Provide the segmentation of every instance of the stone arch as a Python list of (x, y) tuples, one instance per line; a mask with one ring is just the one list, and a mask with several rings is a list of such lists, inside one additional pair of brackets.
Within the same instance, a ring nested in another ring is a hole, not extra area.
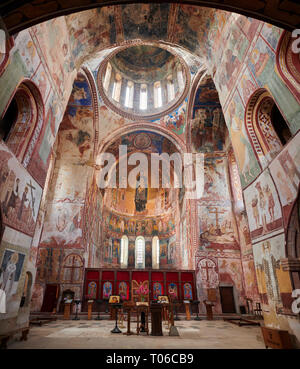
[(281, 260), (283, 270), (289, 271), (293, 289), (300, 289), (300, 186), (298, 190), (298, 195), (295, 201), (290, 215), (286, 232), (286, 259)]
[[(54, 0), (49, 3), (45, 2), (37, 3), (33, 0), (20, 3), (18, 0), (12, 0), (1, 5), (1, 14), (6, 27), (11, 35), (38, 23), (57, 17), (89, 9), (115, 5), (115, 1), (107, 0), (96, 2), (93, 0), (78, 0), (75, 5), (73, 2), (67, 4), (63, 4), (58, 0)], [(196, 5), (206, 7), (213, 7), (227, 11), (233, 11), (244, 15), (248, 17), (253, 17), (280, 27), (291, 30), (296, 28), (300, 20), (299, 4), (288, 2), (286, 6), (280, 6), (277, 0), (268, 0), (268, 6), (261, 6), (261, 2), (257, 0), (252, 4), (241, 2), (237, 0), (227, 0), (225, 4), (223, 0), (183, 0), (182, 3), (189, 5)], [(127, 0), (118, 1), (119, 4), (128, 4), (132, 2)], [(269, 9), (274, 9), (271, 15)], [(169, 3), (178, 3), (173, 0)]]
[(291, 33), (286, 31), (282, 35), (279, 41), (278, 46), (276, 52), (276, 65), (279, 73), (281, 77), (296, 99), (300, 104), (300, 53), (294, 53), (292, 49), (292, 45), (294, 40), (296, 39), (292, 37)]
[[(281, 150), (284, 145), (283, 141), (279, 136), (279, 132), (275, 127), (273, 118), (272, 118), (274, 110), (279, 111), (275, 101), (269, 92), (265, 89), (258, 89), (250, 98), (245, 110), (245, 120), (246, 130), (248, 134), (249, 140), (259, 161), (262, 168), (265, 168), (268, 164)], [(288, 131), (287, 136), (291, 137), (291, 133), (288, 125), (285, 120), (281, 115)]]
[(31, 158), (35, 146), (43, 125), (44, 119), (44, 107), (42, 97), (40, 92), (36, 85), (31, 81), (27, 80), (23, 80), (18, 86), (14, 92), (2, 115), (2, 122), (4, 130), (3, 135), (3, 139), (6, 143), (6, 144), (22, 164), (27, 168)]

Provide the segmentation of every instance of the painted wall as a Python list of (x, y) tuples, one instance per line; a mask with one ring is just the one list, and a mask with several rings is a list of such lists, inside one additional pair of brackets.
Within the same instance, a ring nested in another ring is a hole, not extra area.
[[(200, 295), (205, 285), (204, 258), (210, 258), (212, 283), (236, 283), (238, 303), (243, 295), (258, 296), (252, 271), (255, 267), (259, 294), (263, 303), (265, 323), (270, 326), (288, 329), (300, 339), (294, 320), (285, 316), (285, 309), (289, 310), (291, 287), (288, 274), (281, 269), (280, 260), (285, 257), (284, 236), (290, 210), (296, 196), (299, 184), (299, 140), (300, 110), (298, 102), (276, 69), (276, 50), (283, 30), (240, 15), (182, 5), (175, 6), (141, 4), (102, 8), (85, 12), (79, 17), (75, 14), (49, 21), (17, 34), (8, 62), (0, 77), (0, 114), (4, 112), (18, 85), (25, 79), (33, 81), (41, 93), (44, 111), (44, 121), (33, 137), (34, 147), (25, 170), (1, 142), (1, 207), (6, 227), (1, 245), (0, 263), (6, 270), (8, 263), (14, 263), (17, 272), (10, 288), (11, 297), (8, 314), (3, 320), (7, 326), (16, 322), (21, 292), (26, 270), (30, 270), (35, 279), (35, 247), (41, 234), (38, 274), (41, 280), (46, 282), (42, 265), (45, 258), (55, 266), (49, 272), (49, 280), (60, 280), (64, 287), (73, 284), (80, 295), (79, 279), (70, 280), (62, 271), (69, 253), (76, 253), (84, 265), (95, 265), (102, 256), (95, 242), (88, 241), (97, 231), (88, 232), (82, 225), (88, 202), (94, 209), (101, 206), (101, 200), (93, 201), (87, 197), (96, 192), (91, 186), (93, 169), (83, 164), (90, 159), (98, 128), (97, 144), (101, 144), (109, 133), (131, 122), (109, 111), (96, 94), (99, 105), (99, 126), (92, 129), (91, 101), (84, 81), (75, 79), (81, 65), (91, 54), (115, 43), (134, 38), (162, 40), (174, 42), (192, 52), (195, 60), (189, 54), (192, 78), (202, 63), (206, 63), (218, 93), (239, 171), (245, 210), (241, 212), (242, 198), (233, 199), (229, 190), (230, 182), (223, 157), (216, 155), (207, 156), (206, 189), (207, 196), (196, 205), (185, 200), (180, 218), (176, 220), (180, 230), (180, 262), (183, 267), (193, 262), (197, 271)], [(247, 105), (253, 93), (260, 88), (267, 90), (275, 101), (289, 125), (293, 137), (281, 152), (263, 167), (248, 134), (245, 119)], [(186, 116), (189, 104), (187, 99), (176, 111), (155, 122), (176, 135), (185, 145), (187, 132), (191, 125)], [(58, 156), (56, 157), (45, 208), (37, 215), (50, 160), (51, 150), (57, 136)], [(203, 235), (200, 247), (188, 220), (197, 213), (207, 217), (207, 224), (198, 218), (198, 236)], [(151, 27), (144, 21), (143, 15), (156, 14), (161, 13), (155, 20), (161, 27)], [(36, 310), (40, 304), (43, 289), (38, 283), (34, 294)], [(15, 201), (7, 202), (16, 189), (17, 177), (19, 186)], [(215, 234), (217, 212), (220, 214), (220, 231)], [(81, 180), (86, 174), (91, 180), (87, 183)], [(231, 184), (237, 179), (231, 174)], [(225, 179), (227, 186), (221, 186)], [(73, 98), (69, 99), (73, 88)]]

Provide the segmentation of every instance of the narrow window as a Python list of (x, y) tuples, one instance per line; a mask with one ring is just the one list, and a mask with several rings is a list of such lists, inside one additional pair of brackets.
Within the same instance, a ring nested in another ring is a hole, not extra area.
[(171, 74), (169, 77), (168, 75), (167, 82), (167, 90), (168, 102), (172, 101), (175, 97), (175, 92), (174, 85)]
[(177, 69), (177, 76), (179, 88), (180, 91), (184, 89), (184, 81), (182, 67), (180, 64)]
[(162, 92), (161, 85), (160, 81), (158, 81), (154, 83), (154, 107), (157, 108), (158, 108), (162, 106)]
[(132, 81), (128, 81), (127, 83), (125, 99), (125, 106), (129, 108), (133, 108), (133, 104), (134, 88), (134, 83)]
[(119, 102), (120, 98), (121, 88), (122, 79), (121, 75), (117, 73), (115, 77), (114, 86), (113, 84), (112, 98), (117, 102)]
[(110, 63), (107, 63), (107, 66), (105, 74), (104, 81), (103, 85), (106, 92), (108, 90), (110, 81), (112, 68)]
[(147, 108), (147, 85), (145, 84), (141, 84), (140, 95), (140, 110), (146, 110)]
[(145, 267), (145, 241), (143, 237), (141, 236), (140, 236), (136, 238), (136, 255), (135, 260), (136, 260), (135, 264), (135, 268), (138, 269), (144, 269)]
[(271, 112), (271, 118), (275, 132), (276, 132), (278, 137), (281, 142), (282, 145), (285, 145), (289, 140), (292, 136), (289, 128), (286, 122), (276, 104), (274, 102), (274, 105)]
[(127, 236), (123, 236), (121, 239), (121, 249), (120, 262), (121, 268), (127, 268), (128, 262), (128, 240)]
[(159, 258), (160, 254), (159, 249), (159, 239), (156, 235), (152, 240), (152, 256), (153, 254), (152, 263), (152, 268), (155, 269), (159, 269)]

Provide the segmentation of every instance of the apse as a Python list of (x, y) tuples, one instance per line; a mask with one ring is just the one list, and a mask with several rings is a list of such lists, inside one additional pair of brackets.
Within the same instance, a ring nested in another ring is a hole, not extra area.
[[(102, 230), (104, 239), (101, 264), (105, 267), (121, 267), (144, 269), (150, 269), (154, 266), (164, 269), (176, 268), (178, 266), (175, 260), (176, 237), (176, 217), (179, 212), (179, 189), (175, 189), (172, 185), (174, 178), (173, 163), (170, 167), (170, 178), (172, 182), (168, 188), (164, 188), (162, 174), (162, 164), (159, 169), (159, 186), (152, 187), (151, 176), (152, 172), (151, 161), (151, 154), (155, 153), (160, 154), (164, 152), (172, 153), (177, 152), (177, 148), (169, 139), (158, 133), (145, 130), (139, 130), (122, 135), (109, 145), (106, 152), (112, 154), (116, 159), (116, 173), (119, 173), (120, 166), (119, 145), (125, 146), (129, 157), (135, 153), (144, 154), (149, 164), (146, 173), (136, 175), (136, 183), (134, 187), (128, 185), (122, 188), (120, 179), (117, 179), (115, 188), (108, 188), (104, 189), (103, 206), (103, 226)], [(130, 160), (127, 160), (127, 171), (128, 177), (136, 165), (130, 165)], [(141, 246), (144, 251), (142, 257), (138, 251)], [(126, 244), (126, 251), (123, 250)]]

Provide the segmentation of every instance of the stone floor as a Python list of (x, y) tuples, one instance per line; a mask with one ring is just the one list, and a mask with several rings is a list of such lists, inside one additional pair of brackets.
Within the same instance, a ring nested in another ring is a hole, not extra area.
[[(220, 320), (209, 321), (205, 320), (198, 321), (194, 320), (187, 321), (185, 320), (176, 321), (175, 324), (178, 330), (179, 336), (169, 336), (169, 331), (167, 326), (163, 324), (163, 336), (148, 336), (143, 333), (138, 336), (136, 334), (129, 336), (122, 334), (115, 334), (110, 332), (115, 327), (115, 322), (111, 320), (85, 320), (81, 319), (76, 321), (72, 320), (58, 320), (44, 324), (41, 326), (32, 326), (27, 341), (16, 341), (9, 343), (8, 349), (118, 349), (261, 349), (265, 348), (263, 341), (260, 326), (244, 326), (240, 327), (234, 324)], [(120, 328), (123, 333), (127, 331), (126, 322), (124, 322), (124, 326)], [(136, 324), (134, 321), (131, 326), (132, 331), (136, 331)]]

